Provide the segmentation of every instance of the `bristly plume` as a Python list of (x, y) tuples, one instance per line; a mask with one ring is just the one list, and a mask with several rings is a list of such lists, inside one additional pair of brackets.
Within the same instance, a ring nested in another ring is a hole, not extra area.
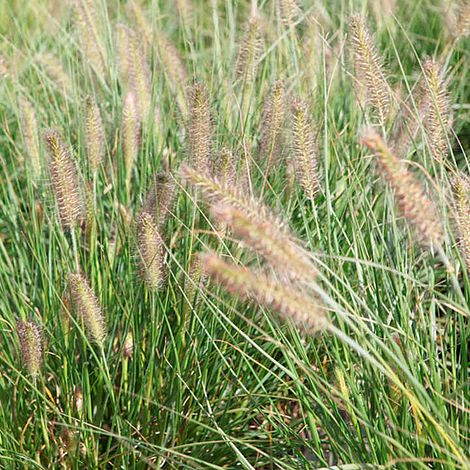
[(69, 274), (69, 287), (74, 309), (79, 319), (84, 324), (89, 340), (94, 342), (102, 348), (106, 335), (106, 328), (105, 321), (103, 317), (98, 299), (85, 278), (80, 274)]
[(356, 80), (365, 92), (367, 100), (375, 111), (381, 123), (385, 121), (389, 113), (391, 98), (390, 88), (387, 82), (383, 66), (383, 61), (379, 54), (368, 29), (365, 20), (361, 15), (356, 14), (351, 16), (350, 21), (350, 26), (351, 44), (355, 68)]
[(153, 182), (147, 195), (145, 203), (145, 212), (151, 215), (159, 228), (159, 229), (163, 229), (168, 219), (171, 214), (176, 196), (176, 187), (174, 177), (168, 172), (161, 172), (156, 174)]
[(39, 326), (35, 322), (29, 321), (18, 321), (16, 325), (17, 335), (18, 333), (22, 361), (29, 375), (35, 377), (39, 374), (43, 360), (42, 334)]
[(319, 153), (318, 144), (315, 133), (315, 126), (308, 112), (306, 103), (299, 101), (294, 101), (292, 108), (292, 125), (294, 156), (294, 164), (297, 177), (306, 194), (312, 201), (319, 190), (318, 165), (318, 155)]
[(241, 211), (229, 205), (215, 205), (212, 209), (213, 215), (231, 229), (234, 236), (240, 239), (244, 244), (264, 258), (280, 276), (286, 275), (287, 279), (311, 281), (316, 277), (317, 272), (306, 252), (287, 230), (280, 231), (277, 226), (273, 224), (274, 217), (270, 219), (253, 220)]
[(459, 238), (459, 247), (466, 264), (468, 273), (470, 274), (470, 180), (468, 176), (460, 173), (453, 179), (453, 187), (454, 205), (457, 229), (457, 233)]
[(227, 263), (214, 253), (201, 254), (202, 264), (206, 273), (217, 282), (223, 285), (232, 295), (236, 295), (245, 300), (254, 301), (260, 305), (275, 310), (286, 320), (291, 320), (302, 331), (308, 334), (314, 333), (324, 328), (327, 323), (327, 312), (320, 300), (312, 301), (311, 296), (296, 288), (281, 284), (274, 280), (260, 273), (255, 273), (248, 269)]
[(86, 145), (88, 162), (93, 173), (97, 171), (103, 160), (105, 149), (105, 135), (103, 123), (98, 105), (96, 103), (92, 97), (88, 97), (86, 101), (86, 118), (85, 141)]
[(189, 160), (194, 167), (201, 173), (208, 173), (210, 170), (212, 143), (212, 130), (210, 108), (208, 94), (206, 88), (202, 83), (195, 81), (191, 89), (190, 104), (190, 124), (188, 136), (189, 144)]
[(444, 74), (434, 59), (428, 59), (423, 63), (423, 68), (426, 86), (427, 99), (429, 103), (429, 110), (424, 121), (424, 126), (429, 140), (429, 144), (433, 157), (439, 161), (446, 157), (448, 153), (448, 137), (450, 106), (450, 100), (444, 78)]
[(192, 20), (194, 12), (194, 9), (191, 0), (175, 0), (176, 8), (178, 14), (180, 18), (183, 23), (188, 24)]
[(119, 67), (122, 83), (128, 86), (135, 95), (140, 120), (144, 122), (149, 118), (151, 103), (151, 73), (142, 48), (137, 35), (132, 29), (120, 23), (118, 26)]
[(63, 226), (71, 229), (81, 222), (85, 213), (84, 201), (83, 201), (75, 163), (65, 145), (62, 141), (59, 133), (53, 130), (47, 130), (45, 133), (45, 139), (50, 155), (49, 167), (53, 191), (56, 199), (59, 211), (59, 215)]
[(166, 279), (166, 264), (165, 260), (166, 252), (164, 241), (151, 215), (143, 211), (139, 216), (137, 221), (138, 233), (138, 254), (140, 261), (142, 279), (149, 289), (158, 290), (163, 286)]
[(460, 0), (458, 3), (457, 12), (453, 34), (457, 40), (466, 37), (470, 35), (470, 0)]
[(78, 32), (78, 40), (80, 44), (83, 55), (95, 71), (100, 78), (104, 78), (106, 71), (103, 49), (101, 45), (101, 41), (96, 21), (98, 14), (93, 0), (73, 0), (74, 11)]
[(265, 161), (265, 167), (266, 177), (269, 173), (271, 168), (280, 158), (284, 140), (284, 124), (286, 105), (284, 83), (280, 80), (275, 82), (270, 91), (269, 97), (264, 106), (261, 125), (260, 136), (260, 152), (261, 156)]
[(206, 283), (207, 277), (203, 269), (200, 256), (196, 256), (192, 255), (186, 279), (184, 284), (185, 288), (184, 295), (185, 293), (185, 311), (195, 310), (199, 304), (200, 296), (198, 296), (198, 290), (202, 290)]
[(393, 152), (401, 158), (406, 158), (414, 142), (418, 136), (420, 128), (423, 122), (427, 117), (430, 108), (429, 95), (427, 91), (426, 81), (423, 75), (416, 85), (415, 90), (411, 97), (410, 103), (404, 103), (403, 110), (401, 116), (397, 121), (393, 139)]
[(42, 168), (39, 147), (39, 143), (36, 114), (34, 108), (30, 102), (24, 98), (20, 98), (20, 107), (22, 122), (22, 131), (27, 153), (28, 153), (32, 179), (33, 183), (37, 183), (41, 175)]
[(243, 37), (240, 43), (236, 65), (236, 73), (237, 79), (243, 80), (245, 84), (250, 84), (254, 81), (263, 47), (263, 39), (261, 33), (260, 22), (258, 17), (254, 14), (248, 21), (245, 27)]
[(286, 230), (285, 223), (279, 218), (273, 216), (271, 212), (259, 201), (247, 197), (245, 192), (235, 186), (230, 186), (222, 184), (216, 179), (200, 173), (186, 165), (182, 165), (180, 173), (184, 181), (191, 184), (195, 188), (199, 190), (202, 196), (209, 204), (214, 206), (219, 204), (228, 205), (239, 210), (248, 216), (253, 220), (259, 221), (268, 220), (279, 230)]
[(424, 190), (421, 185), (407, 169), (402, 161), (393, 155), (391, 151), (380, 136), (373, 129), (368, 129), (362, 134), (361, 142), (376, 153), (377, 157), (378, 167), (381, 175), (390, 185), (394, 192), (397, 203), (404, 216), (413, 227), (419, 240), (424, 246), (437, 247), (442, 244), (444, 237), (444, 231), (441, 219), (436, 206), (426, 195)]
[(124, 101), (122, 115), (122, 145), (125, 167), (125, 174), (126, 188), (129, 191), (133, 168), (136, 160), (139, 148), (139, 143), (140, 123), (137, 108), (136, 97), (133, 91), (129, 91), (126, 96)]
[(44, 53), (36, 55), (36, 60), (41, 66), (60, 92), (66, 97), (69, 98), (73, 96), (74, 88), (70, 77), (57, 57), (50, 53)]

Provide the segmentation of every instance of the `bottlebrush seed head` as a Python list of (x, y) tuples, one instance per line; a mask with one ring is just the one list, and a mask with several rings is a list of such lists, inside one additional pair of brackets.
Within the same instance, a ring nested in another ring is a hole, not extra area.
[(105, 149), (105, 135), (103, 123), (98, 105), (96, 103), (93, 98), (88, 97), (86, 101), (86, 119), (85, 140), (89, 165), (92, 172), (96, 172), (103, 161)]
[(365, 19), (360, 15), (356, 14), (351, 16), (350, 23), (351, 47), (355, 66), (356, 80), (366, 92), (367, 100), (375, 111), (381, 123), (385, 121), (388, 115), (390, 107), (391, 96), (390, 89), (385, 74), (383, 66), (383, 61), (378, 52), (371, 35), (366, 25)]
[(19, 101), (22, 120), (22, 131), (27, 153), (29, 157), (32, 178), (34, 183), (37, 183), (41, 175), (42, 168), (39, 148), (39, 144), (37, 124), (36, 113), (31, 103), (27, 99), (23, 98)]
[(74, 309), (78, 317), (84, 324), (88, 338), (97, 344), (102, 348), (106, 335), (106, 326), (98, 299), (85, 278), (80, 274), (69, 274), (69, 287)]
[(21, 355), (23, 363), (29, 375), (35, 377), (39, 374), (43, 360), (42, 336), (41, 331), (38, 325), (31, 321), (17, 321), (16, 328), (19, 339)]
[(467, 270), (470, 275), (470, 181), (469, 177), (460, 173), (453, 179), (453, 186), (454, 204), (457, 232), (459, 239), (459, 247), (463, 257), (467, 266)]
[(319, 300), (315, 301), (300, 290), (277, 282), (260, 273), (255, 273), (246, 268), (227, 263), (215, 254), (210, 253), (200, 255), (204, 269), (208, 275), (227, 289), (232, 295), (236, 295), (245, 300), (254, 301), (260, 305), (270, 308), (278, 312), (282, 318), (292, 320), (297, 327), (306, 333), (314, 333), (325, 327), (327, 322), (326, 309)]
[(79, 182), (75, 163), (65, 145), (62, 141), (60, 135), (55, 130), (47, 130), (45, 133), (45, 139), (50, 155), (49, 167), (53, 191), (58, 205), (60, 219), (64, 227), (73, 228), (83, 219), (85, 212), (84, 202), (81, 195)]
[(393, 155), (391, 151), (380, 136), (373, 129), (368, 129), (362, 135), (361, 142), (376, 153), (379, 171), (381, 175), (390, 185), (394, 192), (395, 198), (401, 211), (410, 224), (414, 227), (417, 237), (423, 245), (436, 247), (442, 244), (444, 236), (444, 231), (441, 219), (436, 206), (427, 196), (421, 185), (405, 167), (402, 161)]
[(448, 136), (450, 109), (450, 101), (449, 94), (447, 90), (443, 72), (437, 63), (434, 59), (428, 59), (423, 63), (423, 68), (426, 87), (427, 100), (429, 104), (429, 109), (424, 122), (425, 129), (428, 136), (428, 140), (432, 155), (439, 161), (446, 157), (448, 153)]
[(164, 241), (151, 215), (143, 211), (138, 218), (138, 254), (140, 261), (142, 278), (149, 289), (157, 290), (162, 287), (166, 279), (166, 270), (165, 259), (166, 253)]
[(315, 127), (309, 114), (305, 103), (301, 101), (294, 101), (292, 108), (292, 130), (294, 153), (294, 163), (296, 175), (307, 196), (313, 200), (319, 188), (318, 167), (318, 145), (315, 133)]
[(212, 212), (217, 219), (226, 224), (231, 229), (234, 236), (242, 240), (243, 243), (263, 257), (280, 275), (287, 275), (287, 278), (309, 281), (313, 280), (316, 276), (316, 270), (305, 252), (287, 232), (281, 231), (269, 219), (259, 220), (253, 220), (241, 211), (228, 205), (217, 205), (212, 208)]

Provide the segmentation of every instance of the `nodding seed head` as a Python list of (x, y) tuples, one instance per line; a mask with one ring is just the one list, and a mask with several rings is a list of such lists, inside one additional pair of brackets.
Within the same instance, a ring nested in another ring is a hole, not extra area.
[(17, 333), (19, 338), (21, 355), (24, 365), (28, 373), (33, 377), (37, 376), (39, 374), (43, 359), (42, 338), (41, 330), (37, 324), (31, 321), (18, 321), (16, 326)]
[(284, 319), (293, 321), (300, 330), (306, 333), (314, 333), (324, 328), (327, 322), (326, 309), (319, 300), (314, 301), (310, 296), (298, 289), (280, 283), (260, 273), (255, 273), (246, 268), (227, 263), (215, 254), (211, 253), (201, 254), (202, 263), (206, 273), (217, 282), (224, 286), (232, 295), (236, 295), (245, 300), (254, 301), (260, 305), (270, 308), (278, 312)]
[(84, 324), (88, 338), (102, 347), (106, 334), (106, 328), (100, 305), (98, 299), (85, 278), (80, 274), (69, 274), (69, 285), (72, 302), (77, 315)]
[(459, 247), (463, 257), (467, 266), (467, 270), (470, 275), (470, 178), (466, 175), (460, 173), (453, 179), (453, 188), (454, 202), (455, 216), (457, 228), (457, 232), (459, 239)]
[(85, 211), (85, 206), (80, 191), (80, 187), (75, 163), (57, 131), (51, 130), (45, 131), (45, 140), (49, 151), (50, 157), (49, 166), (53, 190), (57, 203), (59, 211), (59, 215), (63, 226), (72, 228), (82, 221)]
[(164, 241), (151, 215), (143, 211), (139, 216), (137, 221), (138, 229), (138, 255), (140, 259), (141, 269), (141, 274), (144, 281), (148, 288), (155, 290), (161, 289), (166, 279), (165, 262), (165, 257), (166, 253)]
[(279, 80), (273, 84), (268, 98), (265, 104), (262, 116), (260, 146), (260, 152), (261, 156), (266, 162), (266, 174), (269, 174), (272, 165), (278, 161), (280, 157), (284, 141), (284, 123), (286, 106), (284, 85), (283, 81)]
[(309, 114), (305, 103), (297, 100), (293, 102), (292, 111), (292, 127), (294, 154), (294, 165), (297, 177), (307, 196), (313, 200), (318, 191), (319, 186), (318, 169), (318, 145), (315, 133), (315, 127)]

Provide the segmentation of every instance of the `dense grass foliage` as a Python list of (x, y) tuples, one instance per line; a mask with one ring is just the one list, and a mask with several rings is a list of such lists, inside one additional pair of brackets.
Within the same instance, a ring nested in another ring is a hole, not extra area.
[(469, 123), (470, 5), (468, 1), (424, 0), (177, 0), (1, 0), (0, 5), (0, 468), (201, 468), (291, 469), (314, 468), (468, 468), (469, 429), (468, 358), (470, 244)]

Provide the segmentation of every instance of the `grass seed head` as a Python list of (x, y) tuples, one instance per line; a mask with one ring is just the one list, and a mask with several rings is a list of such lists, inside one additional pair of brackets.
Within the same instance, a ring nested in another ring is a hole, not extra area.
[(29, 375), (35, 377), (39, 374), (43, 360), (42, 335), (41, 331), (38, 325), (31, 321), (18, 321), (16, 325), (16, 329), (19, 339), (21, 355), (23, 363)]
[(262, 274), (253, 272), (246, 268), (227, 263), (214, 253), (207, 253), (201, 255), (204, 271), (213, 279), (225, 287), (232, 295), (236, 295), (245, 300), (249, 300), (276, 311), (286, 320), (291, 320), (302, 331), (306, 333), (314, 333), (325, 327), (327, 320), (326, 310), (319, 300), (313, 301), (310, 296), (298, 289), (280, 283)]
[(286, 105), (284, 83), (280, 80), (275, 82), (270, 91), (269, 97), (264, 106), (260, 134), (260, 152), (261, 156), (266, 162), (266, 175), (268, 175), (272, 166), (280, 159), (284, 141), (284, 124)]
[(467, 266), (467, 270), (470, 274), (470, 180), (468, 176), (460, 173), (453, 179), (453, 188), (454, 204), (457, 232), (459, 240), (459, 247), (463, 257)]
[(37, 183), (41, 175), (42, 167), (41, 162), (36, 114), (33, 106), (25, 97), (20, 100), (20, 109), (22, 121), (22, 130), (24, 141), (29, 159), (31, 171), (31, 176), (34, 183)]
[(132, 175), (132, 171), (138, 154), (139, 146), (140, 121), (137, 106), (136, 94), (132, 91), (129, 91), (124, 99), (122, 121), (122, 148), (124, 157), (125, 169), (125, 175), (126, 187), (129, 188)]
[(418, 239), (423, 245), (436, 247), (442, 244), (444, 237), (444, 231), (441, 218), (433, 201), (429, 199), (420, 183), (415, 178), (405, 167), (403, 162), (394, 155), (384, 141), (374, 130), (368, 129), (363, 133), (361, 142), (376, 153), (379, 171), (381, 175), (390, 185), (394, 192), (395, 198), (400, 209), (404, 216), (414, 228)]
[(208, 94), (205, 85), (200, 82), (195, 81), (191, 89), (190, 98), (190, 124), (188, 136), (189, 142), (189, 160), (194, 167), (199, 171), (203, 173), (208, 173), (210, 169), (212, 145), (212, 131), (211, 118)]
[(139, 216), (137, 221), (138, 231), (138, 254), (140, 261), (142, 279), (149, 289), (156, 290), (162, 288), (166, 279), (166, 264), (165, 259), (166, 251), (164, 241), (157, 226), (154, 221), (151, 215), (143, 211)]
[(102, 348), (106, 335), (106, 327), (105, 322), (98, 299), (92, 290), (86, 278), (79, 274), (71, 274), (68, 279), (71, 298), (76, 313), (78, 317), (84, 323), (87, 335), (90, 341), (94, 342)]
[(440, 161), (448, 155), (448, 132), (450, 125), (450, 100), (445, 81), (444, 74), (437, 62), (433, 59), (427, 59), (423, 65), (424, 76), (426, 85), (426, 99), (429, 104), (429, 109), (424, 121), (424, 125), (428, 138), (430, 148), (433, 156), (436, 160)]
[(365, 18), (358, 14), (350, 16), (350, 25), (351, 45), (355, 68), (356, 79), (358, 83), (365, 91), (367, 100), (375, 111), (381, 123), (385, 122), (390, 110), (391, 94), (384, 70), (383, 61), (379, 54), (372, 37), (366, 25)]
[(247, 84), (251, 84), (255, 79), (259, 61), (263, 48), (263, 40), (261, 32), (260, 21), (256, 15), (253, 15), (246, 24), (242, 39), (239, 45), (239, 49), (236, 64), (236, 73), (237, 79), (243, 80)]
[(103, 123), (98, 105), (96, 103), (93, 98), (88, 97), (86, 101), (86, 119), (85, 140), (87, 151), (87, 156), (90, 168), (94, 174), (97, 171), (103, 160), (105, 149), (105, 135)]
[(306, 103), (299, 101), (295, 101), (292, 107), (292, 132), (294, 152), (294, 163), (296, 175), (307, 196), (313, 200), (319, 189), (318, 167), (317, 163), (318, 159), (318, 145), (315, 133), (315, 127), (309, 115)]
[(48, 129), (45, 133), (45, 140), (50, 154), (49, 167), (53, 191), (57, 202), (61, 222), (64, 227), (73, 228), (83, 219), (85, 212), (85, 207), (80, 188), (76, 165), (57, 131)]

